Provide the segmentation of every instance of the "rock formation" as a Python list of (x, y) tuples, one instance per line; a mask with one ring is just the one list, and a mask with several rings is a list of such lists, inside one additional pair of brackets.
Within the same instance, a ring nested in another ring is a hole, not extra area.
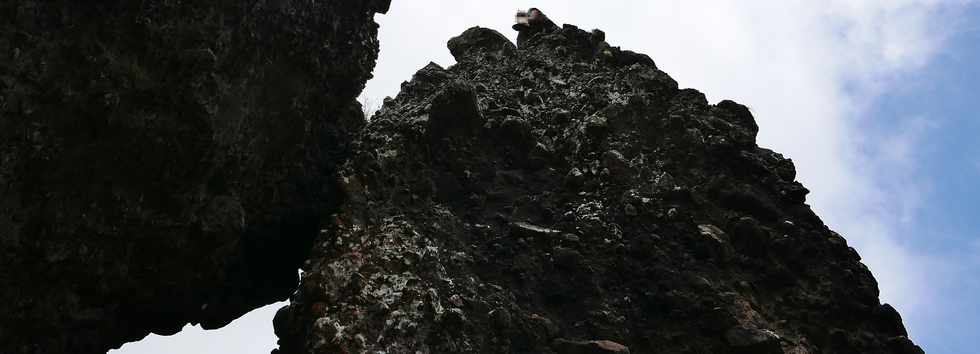
[(756, 146), (757, 126), (749, 109), (730, 100), (711, 105), (698, 90), (682, 89), (647, 56), (609, 46), (601, 31), (587, 32), (566, 24), (559, 32), (532, 37), (519, 49), (493, 30), (473, 28), (448, 43), (458, 63), (447, 70), (433, 63), (418, 71), (396, 98), (387, 101), (362, 132), (340, 174), (347, 201), (315, 243), (298, 292), (274, 319), (281, 353), (737, 353), (922, 353), (909, 339), (897, 311), (879, 302), (876, 281), (844, 238), (827, 228), (805, 203), (807, 189), (797, 182), (793, 163), (776, 152)]
[(349, 1), (109, 1), (19, 0), (0, 3), (0, 312), (0, 353), (100, 353), (151, 333), (173, 334), (190, 321), (208, 328), (220, 327), (251, 309), (287, 298), (295, 289), (298, 270), (319, 230), (320, 218), (342, 202), (333, 175), (337, 162), (346, 157), (351, 134), (364, 123), (356, 97), (371, 74), (378, 51), (374, 13), (387, 11), (389, 0)]

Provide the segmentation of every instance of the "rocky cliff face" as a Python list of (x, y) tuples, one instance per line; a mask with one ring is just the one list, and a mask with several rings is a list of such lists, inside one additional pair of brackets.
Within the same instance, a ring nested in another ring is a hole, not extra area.
[(804, 202), (808, 191), (796, 181), (793, 162), (756, 144), (757, 127), (749, 108), (728, 100), (712, 106), (698, 90), (682, 89), (647, 56), (608, 46), (601, 31), (585, 32), (567, 24), (560, 32), (534, 37), (520, 50), (495, 31), (474, 27), (448, 43), (459, 64), (447, 69), (431, 64), (419, 71), (364, 129), (340, 175), (349, 201), (333, 218), (334, 225), (317, 238), (298, 293), (274, 320), (283, 353), (833, 353), (922, 353), (908, 338), (897, 311), (879, 302), (876, 281), (844, 238), (827, 228)]
[(188, 322), (200, 322), (207, 328), (219, 327), (253, 308), (287, 298), (295, 289), (298, 265), (305, 259), (323, 214), (329, 214), (341, 201), (334, 178), (335, 162), (346, 155), (350, 134), (364, 123), (356, 98), (373, 69), (378, 49), (373, 14), (387, 11), (389, 1), (116, 1), (26, 1), (0, 3), (0, 315), (0, 353), (100, 353), (151, 333), (173, 334)]

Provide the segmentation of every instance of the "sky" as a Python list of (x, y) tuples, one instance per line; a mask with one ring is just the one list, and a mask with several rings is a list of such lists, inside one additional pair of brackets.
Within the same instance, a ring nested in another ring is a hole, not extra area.
[[(980, 0), (718, 0), (624, 1), (540, 0), (535, 2), (504, 0), (394, 0), (388, 15), (379, 15), (381, 52), (375, 75), (360, 98), (375, 107), (386, 96), (396, 96), (400, 83), (431, 61), (447, 66), (454, 64), (445, 42), (471, 26), (492, 27), (513, 39), (517, 36), (510, 28), (515, 10), (534, 6), (543, 9), (555, 22), (605, 30), (610, 44), (649, 55), (683, 87), (700, 89), (713, 103), (730, 98), (751, 108), (760, 126), (759, 145), (778, 151), (795, 161), (801, 182), (812, 191), (807, 200), (821, 218), (857, 249), (879, 282), (882, 301), (894, 305), (902, 315), (913, 340), (931, 354), (970, 354), (980, 345), (980, 256), (980, 185), (980, 108)], [(191, 326), (173, 337), (152, 336), (109, 353), (267, 353), (276, 345), (270, 322), (278, 304), (255, 311), (224, 329), (206, 332)]]

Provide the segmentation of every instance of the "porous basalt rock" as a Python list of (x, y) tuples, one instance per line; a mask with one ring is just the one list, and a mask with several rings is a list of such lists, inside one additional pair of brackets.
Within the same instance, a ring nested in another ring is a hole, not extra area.
[[(758, 128), (748, 108), (727, 100), (712, 106), (698, 90), (682, 89), (647, 56), (609, 46), (602, 31), (586, 32), (568, 24), (559, 31), (531, 37), (519, 50), (501, 56), (499, 40), (466, 42), (487, 45), (454, 52), (460, 63), (447, 69), (429, 64), (374, 116), (355, 144), (354, 157), (340, 171), (350, 201), (334, 217), (334, 226), (318, 239), (296, 295), (275, 317), (281, 353), (601, 353), (922, 353), (908, 338), (897, 312), (879, 302), (876, 281), (842, 237), (827, 228), (805, 203), (806, 189), (797, 182), (791, 160), (755, 144)], [(445, 134), (454, 123), (467, 128), (476, 116), (484, 123), (475, 129)], [(463, 36), (498, 38), (484, 29), (472, 29)]]
[(5, 1), (0, 7), (0, 309), (0, 353), (100, 353), (151, 333), (173, 334), (189, 322), (217, 328), (254, 308), (287, 298), (295, 290), (298, 267), (320, 229), (320, 218), (341, 203), (333, 171), (349, 150), (350, 134), (363, 126), (363, 115), (355, 99), (371, 74), (378, 52), (374, 13), (387, 11), (389, 0), (355, 1), (96, 1)]
[(449, 40), (447, 44), (450, 52), (457, 61), (474, 60), (478, 60), (482, 57), (499, 58), (511, 55), (516, 51), (516, 46), (508, 39), (500, 33), (491, 29), (478, 27), (474, 27), (467, 30), (462, 34)]

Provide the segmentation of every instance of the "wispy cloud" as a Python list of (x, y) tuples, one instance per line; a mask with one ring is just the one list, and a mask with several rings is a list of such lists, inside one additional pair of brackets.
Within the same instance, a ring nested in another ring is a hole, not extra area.
[[(932, 188), (932, 182), (921, 170), (925, 140), (933, 131), (940, 128), (939, 122), (923, 117), (904, 117), (890, 119), (886, 125), (870, 131), (872, 127), (864, 129), (869, 138), (864, 143), (866, 152), (859, 162), (868, 169), (867, 175), (872, 178), (874, 184), (866, 187), (870, 189), (873, 198), (865, 202), (876, 210), (882, 220), (892, 220), (900, 222), (892, 227), (906, 229), (916, 221), (924, 202)], [(910, 235), (896, 232), (895, 237)]]

